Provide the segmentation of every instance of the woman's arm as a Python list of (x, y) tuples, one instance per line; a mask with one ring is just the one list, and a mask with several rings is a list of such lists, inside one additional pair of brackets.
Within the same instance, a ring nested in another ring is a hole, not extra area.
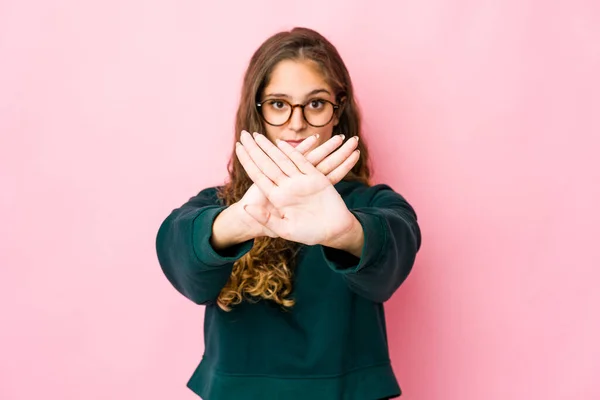
[(222, 251), (234, 245), (248, 241), (256, 237), (246, 225), (240, 223), (245, 214), (240, 203), (234, 203), (217, 215), (212, 227), (212, 235), (210, 239), (210, 243), (216, 251)]
[[(368, 206), (349, 209), (362, 228), (362, 232), (354, 230), (335, 244), (336, 248), (322, 245), (323, 254), (330, 268), (342, 275), (353, 291), (375, 302), (386, 302), (406, 278), (410, 272), (421, 244), (421, 234), (415, 211), (401, 195), (395, 192), (388, 185), (377, 185), (366, 189), (362, 196), (368, 196)], [(360, 251), (356, 251), (357, 244), (363, 245)]]
[(186, 297), (198, 304), (205, 304), (215, 301), (230, 276), (234, 263), (252, 248), (253, 240), (241, 231), (240, 224), (236, 223), (235, 208), (222, 206), (218, 201), (216, 188), (210, 188), (202, 191), (179, 208), (172, 211), (160, 226), (156, 239), (156, 249), (159, 262), (164, 273), (173, 286)]

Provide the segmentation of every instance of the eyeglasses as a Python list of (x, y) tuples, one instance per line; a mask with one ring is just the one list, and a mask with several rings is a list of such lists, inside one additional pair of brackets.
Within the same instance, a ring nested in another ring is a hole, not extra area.
[(296, 106), (301, 108), (303, 117), (308, 124), (314, 127), (322, 127), (328, 124), (333, 118), (336, 111), (341, 106), (324, 99), (313, 99), (303, 104), (297, 104), (293, 105), (286, 100), (278, 99), (271, 99), (256, 103), (257, 109), (266, 123), (273, 126), (281, 126), (287, 123), (290, 119)]

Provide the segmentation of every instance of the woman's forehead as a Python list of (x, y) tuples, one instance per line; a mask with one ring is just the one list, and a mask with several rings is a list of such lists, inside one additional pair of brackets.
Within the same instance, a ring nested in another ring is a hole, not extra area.
[[(285, 97), (300, 98), (307, 96), (317, 91), (323, 90), (332, 95), (332, 90), (317, 66), (313, 61), (307, 61), (285, 60), (278, 63), (274, 68), (271, 74), (269, 81), (264, 90), (264, 95), (284, 95)], [(328, 94), (324, 92), (320, 93), (324, 95)]]

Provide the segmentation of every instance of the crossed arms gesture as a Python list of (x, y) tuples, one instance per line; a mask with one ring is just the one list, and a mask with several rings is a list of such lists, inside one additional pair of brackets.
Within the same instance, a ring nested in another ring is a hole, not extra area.
[(236, 145), (236, 155), (253, 183), (240, 201), (225, 209), (214, 221), (211, 242), (216, 249), (222, 249), (250, 239), (262, 236), (278, 237), (308, 245), (321, 245), (346, 251), (360, 258), (364, 237), (362, 226), (349, 210), (333, 185), (343, 179), (359, 160), (358, 139), (353, 138), (343, 143), (342, 135), (337, 135), (313, 150), (318, 139), (315, 135), (308, 138), (295, 148), (283, 140), (274, 144), (261, 134), (242, 132), (240, 140)]

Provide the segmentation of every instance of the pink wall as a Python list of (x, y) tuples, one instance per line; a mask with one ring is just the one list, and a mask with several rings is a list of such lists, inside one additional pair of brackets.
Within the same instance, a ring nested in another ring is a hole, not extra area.
[(176, 293), (159, 270), (154, 251), (155, 231), (168, 212), (203, 187), (222, 182), (231, 143), (233, 117), (242, 73), (252, 52), (262, 40), (277, 30), (303, 24), (320, 30), (337, 45), (352, 73), (361, 102), (379, 181), (387, 182), (408, 197), (419, 213), (425, 243), (413, 274), (388, 305), (392, 358), (407, 400), (599, 399), (600, 347), (599, 233), (600, 167), (594, 159), (600, 147), (600, 4), (596, 1), (398, 1), (396, 6), (375, 7), (373, 2), (320, 1), (284, 2), (256, 1), (206, 7), (191, 1), (2, 1), (0, 5), (0, 399), (196, 399), (184, 385), (202, 353), (202, 309)]

